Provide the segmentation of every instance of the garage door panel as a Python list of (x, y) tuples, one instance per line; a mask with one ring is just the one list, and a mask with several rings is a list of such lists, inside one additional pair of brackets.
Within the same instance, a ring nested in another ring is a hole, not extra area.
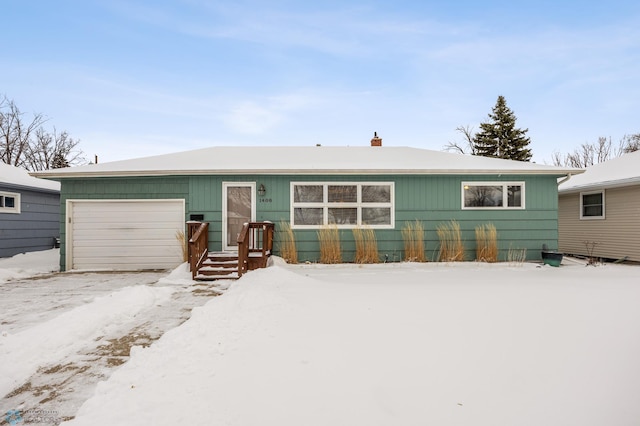
[[(74, 220), (79, 223), (112, 222), (123, 223), (134, 222), (138, 223), (147, 222), (158, 222), (175, 221), (178, 217), (177, 214), (169, 212), (157, 212), (138, 214), (131, 212), (88, 212), (81, 215), (74, 215)], [(182, 215), (178, 218), (182, 220)]]
[(72, 200), (71, 221), (67, 225), (71, 230), (71, 268), (76, 269), (111, 269), (126, 270), (149, 269), (163, 269), (172, 268), (182, 263), (182, 247), (175, 234), (184, 230), (184, 200), (116, 200), (94, 201)]
[(107, 247), (86, 247), (78, 248), (82, 258), (91, 258), (116, 259), (134, 257), (149, 257), (148, 252), (153, 249), (154, 258), (165, 257), (175, 258), (177, 254), (181, 256), (180, 247), (170, 246), (158, 248), (151, 246), (147, 247), (125, 246), (113, 246), (114, 251)]
[(96, 211), (123, 212), (122, 206), (128, 204), (127, 211), (134, 212), (150, 212), (163, 211), (170, 212), (175, 211), (170, 204), (172, 200), (98, 200), (77, 200), (82, 201), (83, 205), (76, 205), (76, 212)]
[[(130, 239), (110, 238), (104, 238), (99, 241), (76, 241), (75, 246), (76, 248), (97, 247), (142, 247), (139, 243), (135, 241), (131, 241)], [(173, 246), (177, 239), (159, 239), (148, 240), (155, 245), (164, 245)]]
[(94, 227), (78, 226), (74, 226), (74, 230), (79, 236), (88, 238), (92, 235), (114, 235), (122, 237), (124, 239), (128, 239), (130, 238), (129, 234), (135, 234), (135, 238), (143, 238), (146, 236), (153, 238), (161, 237), (175, 239), (178, 232), (183, 232), (183, 228), (174, 227), (169, 227), (173, 225), (168, 223), (166, 224), (160, 224), (152, 227), (146, 226), (137, 227), (123, 226), (118, 226), (111, 224), (100, 228)]
[(132, 257), (120, 259), (116, 269), (113, 262), (103, 259), (105, 258), (85, 259), (74, 263), (74, 269), (79, 270), (99, 270), (103, 269), (110, 270), (140, 270), (139, 265), (144, 263), (145, 267), (143, 269), (147, 270), (156, 269), (167, 269), (167, 264), (173, 260), (172, 258), (159, 258), (154, 262), (145, 257)]
[(106, 222), (104, 221), (123, 223), (134, 222), (138, 223), (145, 222), (157, 222), (174, 221), (179, 216), (174, 213), (168, 212), (156, 212), (140, 214), (125, 212), (88, 212), (81, 215), (74, 215), (74, 220), (79, 223), (83, 223)]

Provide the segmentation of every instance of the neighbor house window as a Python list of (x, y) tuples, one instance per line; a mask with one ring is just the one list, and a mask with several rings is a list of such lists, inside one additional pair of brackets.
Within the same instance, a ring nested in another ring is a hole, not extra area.
[(353, 228), (359, 226), (369, 226), (373, 228), (393, 228), (394, 220), (394, 208), (393, 183), (376, 182), (372, 183), (345, 183), (341, 182), (321, 183), (301, 183), (291, 183), (291, 221), (292, 227), (302, 229), (307, 228), (312, 229), (327, 225), (336, 225), (341, 228)]
[(0, 192), (0, 213), (20, 213), (20, 194), (14, 193)]
[(524, 187), (525, 188), (524, 182), (462, 182), (462, 205), (464, 209), (523, 209), (525, 206)]
[(581, 193), (580, 196), (580, 219), (604, 219), (605, 214), (604, 195), (604, 191)]

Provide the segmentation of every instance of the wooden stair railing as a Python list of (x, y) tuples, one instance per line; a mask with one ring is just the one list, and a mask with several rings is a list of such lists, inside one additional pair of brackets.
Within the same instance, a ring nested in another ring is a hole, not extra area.
[(188, 255), (190, 268), (192, 275), (192, 279), (195, 279), (201, 266), (208, 256), (208, 230), (209, 224), (205, 222), (195, 222), (191, 221), (187, 222), (188, 228)]
[(268, 258), (272, 254), (274, 233), (274, 223), (266, 221), (264, 222), (253, 222), (245, 223), (237, 238), (238, 250), (238, 277), (250, 270), (266, 267)]

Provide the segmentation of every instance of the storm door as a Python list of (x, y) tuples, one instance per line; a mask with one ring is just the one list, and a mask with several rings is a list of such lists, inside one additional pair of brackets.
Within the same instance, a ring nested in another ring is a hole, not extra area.
[(237, 238), (244, 224), (251, 221), (255, 221), (256, 212), (255, 193), (255, 183), (251, 182), (247, 183), (235, 182), (223, 182), (223, 208), (222, 215), (223, 227), (222, 246), (224, 250), (237, 250)]

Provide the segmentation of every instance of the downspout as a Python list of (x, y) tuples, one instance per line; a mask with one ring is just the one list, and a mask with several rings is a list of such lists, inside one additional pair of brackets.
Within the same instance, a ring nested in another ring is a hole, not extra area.
[(572, 177), (572, 173), (568, 173), (567, 176), (558, 182), (557, 183), (558, 186), (567, 181)]

